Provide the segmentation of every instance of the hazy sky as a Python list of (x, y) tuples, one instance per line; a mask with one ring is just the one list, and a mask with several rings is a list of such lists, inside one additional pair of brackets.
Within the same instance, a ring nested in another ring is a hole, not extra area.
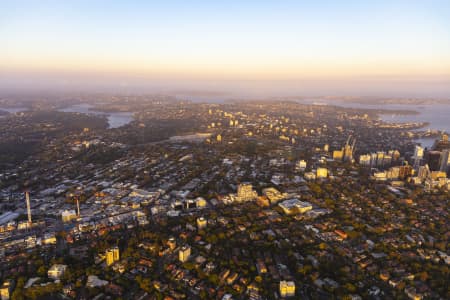
[(130, 88), (161, 87), (165, 89), (247, 89), (290, 90), (294, 93), (319, 94), (385, 94), (450, 95), (450, 1), (419, 0), (333, 1), (244, 0), (214, 1), (114, 1), (110, 0), (38, 1), (2, 0), (0, 4), (0, 87), (87, 88), (118, 86)]

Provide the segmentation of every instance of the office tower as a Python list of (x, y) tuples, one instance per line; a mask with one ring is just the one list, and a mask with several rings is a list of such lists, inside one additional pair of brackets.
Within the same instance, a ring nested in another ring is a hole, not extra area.
[(197, 228), (200, 230), (206, 228), (207, 224), (207, 220), (203, 217), (199, 217), (198, 219), (197, 217)]
[(280, 296), (283, 297), (290, 297), (295, 296), (295, 283), (292, 281), (280, 281), (279, 288)]
[(386, 173), (386, 177), (389, 179), (396, 179), (400, 177), (400, 167), (393, 167), (389, 169)]
[(106, 262), (107, 266), (109, 266), (113, 264), (120, 259), (119, 247), (114, 247), (109, 249), (106, 252)]
[(399, 154), (400, 153), (396, 150), (389, 150), (388, 153), (382, 151), (378, 151), (377, 153), (366, 154), (364, 155), (360, 155), (359, 161), (360, 165), (374, 167), (374, 166), (379, 167), (383, 167), (390, 166), (393, 162), (394, 161), (398, 160)]
[(383, 166), (387, 166), (391, 165), (392, 161), (392, 156), (388, 154), (385, 154), (384, 158), (383, 159)]
[(120, 259), (119, 249), (117, 246), (113, 248), (113, 250), (114, 260), (117, 261)]
[(412, 166), (408, 165), (404, 165), (399, 167), (399, 179), (404, 179), (408, 177), (413, 175), (413, 170)]
[(424, 155), (424, 150), (421, 146), (417, 145), (416, 144), (414, 154), (414, 158), (417, 158), (422, 159)]
[(353, 154), (355, 149), (356, 139), (351, 136), (349, 136), (343, 149), (344, 158), (343, 156), (344, 161), (351, 162), (353, 159)]
[(422, 166), (419, 167), (418, 176), (421, 180), (425, 180), (426, 179), (430, 176), (431, 172), (427, 163), (426, 165)]
[(333, 153), (333, 160), (338, 161), (342, 161), (343, 157), (343, 155), (344, 155), (342, 150), (334, 150)]
[(355, 148), (356, 140), (356, 139), (351, 136), (349, 136), (345, 144), (342, 148), (341, 150), (334, 150), (333, 153), (333, 159), (337, 161), (353, 162), (353, 156)]
[(437, 151), (450, 150), (450, 142), (447, 134), (443, 134), (441, 139), (440, 140), (436, 140), (431, 149)]
[(439, 170), (443, 172), (447, 172), (449, 164), (450, 164), (450, 150), (445, 150), (441, 152), (440, 160), (439, 165)]
[(326, 178), (328, 175), (328, 170), (325, 168), (317, 168), (316, 174), (316, 178)]
[(179, 260), (182, 262), (186, 262), (189, 258), (191, 254), (191, 250), (190, 246), (184, 245), (186, 246), (181, 247), (181, 249), (179, 251)]
[(107, 266), (109, 266), (113, 264), (114, 262), (114, 255), (111, 249), (108, 249), (106, 252), (106, 262)]
[(376, 166), (377, 164), (377, 153), (372, 153), (370, 154), (371, 158), (371, 167)]
[(427, 161), (431, 171), (435, 171), (439, 170), (441, 157), (441, 152), (437, 151), (429, 151), (428, 153), (427, 151), (426, 159)]
[(237, 201), (250, 201), (256, 199), (257, 195), (257, 194), (254, 190), (253, 192), (252, 185), (249, 183), (241, 183), (243, 184), (239, 184), (237, 192)]
[(351, 161), (353, 158), (353, 153), (352, 149), (350, 145), (346, 144), (344, 148), (344, 158), (343, 156), (344, 161)]
[(359, 164), (362, 166), (370, 167), (371, 165), (371, 155), (367, 154), (365, 155), (360, 155), (359, 160)]
[(384, 165), (383, 166), (384, 162), (384, 159), (385, 153), (381, 151), (379, 151), (376, 153), (377, 157), (377, 161), (376, 166), (379, 167), (383, 167)]
[(424, 150), (421, 146), (417, 145), (416, 144), (413, 158), (413, 165), (415, 170), (418, 170), (419, 166), (420, 166), (424, 156)]

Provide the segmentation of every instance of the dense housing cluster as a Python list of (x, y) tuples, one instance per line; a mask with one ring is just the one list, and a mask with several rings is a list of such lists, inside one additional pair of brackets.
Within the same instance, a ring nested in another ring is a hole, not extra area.
[[(95, 108), (110, 114), (126, 111), (135, 113), (129, 124), (110, 129), (105, 115), (62, 112), (50, 100), (30, 107), (25, 111), (0, 117), (1, 145), (9, 145), (0, 152), (0, 255), (1, 295), (7, 299), (69, 298), (74, 299), (307, 299), (396, 299), (448, 298), (449, 254), (449, 145), (447, 136), (440, 137), (432, 149), (423, 150), (413, 141), (420, 133), (421, 124), (393, 124), (382, 122), (375, 111), (281, 101), (237, 102), (210, 104), (180, 101), (165, 97), (103, 97)], [(23, 147), (31, 147), (17, 156), (10, 156)]]

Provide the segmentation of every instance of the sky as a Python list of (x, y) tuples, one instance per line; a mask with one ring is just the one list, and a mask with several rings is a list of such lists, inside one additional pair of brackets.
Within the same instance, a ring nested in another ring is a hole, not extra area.
[(0, 89), (67, 89), (144, 91), (148, 90), (181, 91), (198, 90), (234, 93), (329, 95), (342, 95), (431, 96), (450, 97), (450, 1), (446, 0), (308, 1), (273, 0), (185, 1), (178, 0), (150, 1), (81, 0), (69, 1), (1, 0), (0, 5)]

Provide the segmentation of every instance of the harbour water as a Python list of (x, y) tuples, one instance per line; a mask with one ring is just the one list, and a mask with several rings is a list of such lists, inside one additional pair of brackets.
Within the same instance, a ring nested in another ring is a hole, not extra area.
[[(100, 115), (104, 115), (107, 117), (109, 128), (118, 128), (127, 124), (133, 121), (133, 112), (109, 112), (107, 113), (99, 111), (93, 110), (91, 109), (93, 106), (89, 104), (78, 104), (57, 110), (63, 112), (71, 112), (89, 114)], [(27, 110), (27, 108), (21, 107), (10, 108), (6, 108), (0, 107), (0, 110), (9, 112), (10, 113), (16, 113)]]
[[(327, 105), (333, 105), (345, 107), (372, 109), (401, 110), (408, 110), (420, 112), (418, 114), (381, 114), (380, 117), (383, 121), (390, 122), (426, 122), (430, 124), (420, 130), (441, 130), (450, 133), (450, 104), (411, 105), (396, 104), (378, 105), (356, 103), (352, 103), (343, 101), (320, 100), (320, 104)], [(99, 115), (106, 115), (108, 120), (109, 128), (117, 128), (125, 125), (129, 123), (133, 120), (133, 112), (108, 112), (108, 113), (92, 110), (93, 105), (87, 104), (78, 104), (59, 110), (65, 112), (74, 112)], [(435, 138), (426, 138), (417, 140), (417, 141), (427, 148), (433, 144)], [(0, 109), (11, 113), (15, 113), (26, 110), (26, 108), (0, 108)], [(301, 100), (300, 103), (305, 103), (316, 104), (316, 100)], [(211, 102), (203, 98), (201, 102)], [(216, 103), (221, 101), (211, 101)]]
[[(368, 104), (354, 103), (342, 101), (321, 100), (319, 104), (328, 105), (333, 105), (345, 107), (369, 109), (401, 110), (417, 111), (419, 114), (381, 114), (380, 117), (383, 121), (395, 123), (427, 122), (429, 124), (420, 130), (438, 130), (450, 133), (450, 104), (436, 104), (420, 105), (398, 104), (387, 104), (383, 105), (375, 104), (374, 105)], [(425, 147), (430, 147), (434, 142), (436, 138), (424, 138), (416, 140)], [(302, 100), (301, 103), (315, 103), (311, 100)]]
[(0, 108), (1, 111), (5, 111), (11, 113), (16, 113), (18, 112), (27, 110), (28, 109), (23, 107), (13, 108), (4, 108), (0, 107)]
[(109, 128), (118, 128), (125, 125), (129, 123), (133, 120), (133, 112), (109, 112), (107, 113), (90, 109), (94, 106), (87, 104), (76, 104), (78, 105), (73, 105), (63, 109), (58, 110), (64, 112), (72, 112), (89, 114), (100, 115), (104, 115), (107, 117)]

